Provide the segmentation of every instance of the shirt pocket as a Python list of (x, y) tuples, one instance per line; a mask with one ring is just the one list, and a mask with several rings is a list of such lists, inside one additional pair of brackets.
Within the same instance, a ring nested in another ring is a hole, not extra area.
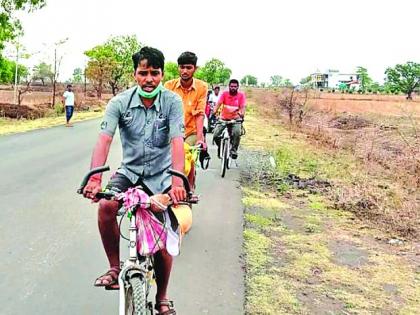
[(166, 120), (167, 119), (163, 120), (159, 119), (155, 121), (153, 128), (153, 145), (157, 147), (163, 147), (169, 144), (169, 127)]

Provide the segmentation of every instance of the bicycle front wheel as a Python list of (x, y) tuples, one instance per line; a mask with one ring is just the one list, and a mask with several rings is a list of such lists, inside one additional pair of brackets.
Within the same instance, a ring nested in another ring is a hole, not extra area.
[(133, 277), (129, 279), (129, 286), (126, 293), (126, 315), (147, 315), (147, 304), (146, 287), (146, 283), (139, 277)]
[(223, 139), (222, 144), (222, 151), (221, 164), (221, 168), (220, 172), (222, 179), (225, 175), (227, 166), (229, 155), (229, 143), (227, 139)]

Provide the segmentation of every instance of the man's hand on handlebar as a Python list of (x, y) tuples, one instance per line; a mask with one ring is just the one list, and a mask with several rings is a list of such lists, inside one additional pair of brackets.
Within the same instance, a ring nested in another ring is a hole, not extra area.
[(203, 141), (205, 140), (198, 140), (196, 143), (197, 146), (199, 146), (204, 150), (208, 149), (207, 148), (207, 144)]
[(179, 202), (187, 199), (187, 194), (185, 189), (182, 184), (180, 185), (175, 185), (173, 184), (170, 191), (169, 190), (169, 195), (171, 198), (174, 205), (177, 205)]
[(83, 195), (85, 198), (92, 199), (92, 202), (97, 202), (100, 200), (96, 198), (96, 194), (102, 190), (101, 184), (101, 180), (92, 177), (88, 182), (86, 186), (83, 191)]

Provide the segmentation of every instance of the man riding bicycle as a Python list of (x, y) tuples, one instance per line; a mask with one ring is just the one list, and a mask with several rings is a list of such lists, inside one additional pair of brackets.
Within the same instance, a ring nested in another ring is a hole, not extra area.
[[(225, 120), (236, 120), (241, 121), (244, 119), (245, 111), (245, 103), (246, 101), (245, 94), (239, 91), (239, 82), (235, 79), (231, 79), (229, 83), (229, 91), (224, 91), (221, 95), (214, 109), (214, 114), (218, 114), (217, 113), (219, 109), (223, 104), (222, 110), (220, 115), (220, 119)], [(236, 159), (238, 155), (237, 152), (240, 142), (242, 128), (241, 124), (233, 124), (227, 127), (231, 129), (232, 145), (230, 155), (232, 159)], [(220, 144), (220, 138), (223, 132), (227, 125), (221, 124), (217, 124), (214, 131), (213, 140), (219, 148)]]
[[(118, 124), (122, 146), (123, 159), (120, 167), (107, 185), (107, 189), (123, 192), (130, 187), (142, 185), (144, 190), (151, 195), (167, 191), (175, 204), (186, 198), (186, 192), (181, 179), (170, 176), (167, 172), (169, 168), (182, 172), (184, 168), (184, 149), (183, 145), (184, 127), (182, 104), (179, 96), (163, 87), (161, 81), (163, 77), (164, 63), (164, 56), (159, 50), (149, 47), (144, 47), (132, 56), (134, 71), (134, 75), (137, 85), (119, 94), (110, 100), (107, 106), (104, 118), (101, 124), (101, 131), (92, 156), (91, 168), (104, 165), (107, 159), (114, 134)], [(119, 242), (120, 236), (116, 218), (119, 205), (118, 201), (101, 200), (99, 204), (98, 223), (103, 244), (110, 266), (109, 271), (97, 278), (94, 285), (108, 289), (118, 289), (118, 275), (120, 271)], [(159, 313), (167, 315), (176, 313), (167, 297), (167, 288), (171, 271), (173, 257), (164, 249), (154, 254), (154, 264), (157, 284), (156, 307)], [(84, 190), (84, 196), (97, 202), (95, 196), (101, 189), (101, 174), (95, 174), (90, 180)]]
[[(181, 54), (178, 59), (178, 68), (180, 77), (169, 81), (165, 83), (165, 88), (166, 88), (178, 94), (182, 99), (184, 112), (185, 132), (185, 142), (189, 144), (190, 146), (199, 145), (204, 149), (206, 149), (206, 145), (203, 131), (205, 107), (206, 106), (207, 90), (207, 83), (193, 77), (194, 74), (197, 69), (197, 57), (194, 53), (186, 51)], [(193, 168), (190, 172), (188, 177), (191, 184), (193, 185), (195, 181), (195, 172)]]

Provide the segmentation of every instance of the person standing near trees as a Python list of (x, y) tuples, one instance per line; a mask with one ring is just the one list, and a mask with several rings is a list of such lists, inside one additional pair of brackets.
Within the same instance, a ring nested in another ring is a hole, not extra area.
[(67, 90), (64, 92), (63, 97), (63, 103), (65, 108), (66, 118), (66, 127), (71, 127), (74, 125), (70, 123), (70, 121), (73, 115), (75, 102), (75, 96), (73, 91), (72, 90), (72, 85), (68, 84), (67, 86)]

